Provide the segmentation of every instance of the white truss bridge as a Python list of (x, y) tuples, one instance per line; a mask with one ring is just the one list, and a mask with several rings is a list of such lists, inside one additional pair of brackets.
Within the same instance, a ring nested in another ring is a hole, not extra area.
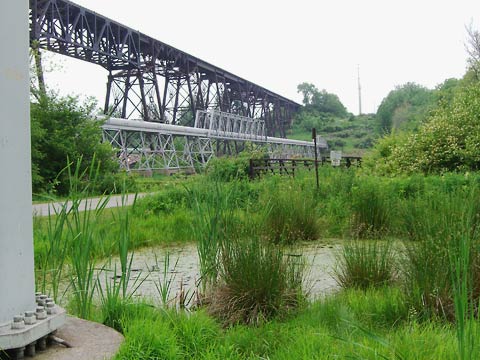
[[(265, 121), (214, 110), (197, 110), (194, 127), (190, 127), (128, 119), (109, 118), (102, 124), (104, 141), (110, 142), (117, 152), (121, 168), (128, 171), (151, 172), (157, 170), (173, 170), (186, 168), (204, 167), (212, 157), (221, 154), (236, 154), (247, 146), (265, 148), (271, 158), (314, 158), (314, 143), (312, 142), (266, 136)], [(317, 148), (320, 150), (328, 148), (325, 139), (317, 138)]]

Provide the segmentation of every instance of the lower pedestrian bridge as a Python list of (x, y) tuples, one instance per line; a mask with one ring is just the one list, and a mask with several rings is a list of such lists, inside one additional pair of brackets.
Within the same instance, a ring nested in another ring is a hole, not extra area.
[[(127, 171), (150, 172), (158, 170), (198, 169), (205, 166), (212, 157), (220, 155), (234, 155), (246, 149), (263, 149), (271, 158), (314, 158), (315, 146), (313, 141), (303, 141), (267, 136), (265, 121), (216, 110), (197, 110), (194, 126), (191, 127), (129, 119), (113, 118), (107, 118), (102, 126), (104, 141), (108, 142), (116, 149), (121, 168)], [(317, 150), (327, 149), (327, 142), (321, 138), (317, 138)]]

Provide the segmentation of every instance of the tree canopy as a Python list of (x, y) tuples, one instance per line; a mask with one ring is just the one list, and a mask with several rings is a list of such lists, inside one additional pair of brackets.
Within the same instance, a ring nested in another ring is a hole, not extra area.
[(426, 116), (428, 112), (433, 106), (435, 102), (433, 91), (414, 83), (410, 82), (403, 85), (398, 86), (387, 95), (383, 100), (377, 111), (377, 122), (380, 128), (383, 132), (388, 133), (394, 129), (413, 130), (417, 127)]
[(478, 82), (457, 86), (454, 91), (450, 93), (453, 83), (449, 82), (443, 90), (452, 97), (450, 101), (441, 101), (417, 132), (402, 135), (394, 134), (386, 137), (377, 144), (376, 151), (372, 154), (371, 165), (375, 166), (380, 172), (393, 174), (418, 172), (425, 173), (441, 173), (449, 171), (459, 171), (480, 170), (480, 83)]
[(306, 109), (315, 111), (321, 113), (325, 113), (340, 117), (347, 116), (347, 111), (344, 105), (342, 104), (337, 95), (328, 92), (324, 89), (319, 91), (316, 86), (310, 83), (305, 82), (297, 85), (297, 92), (301, 93), (303, 97), (303, 103)]
[(33, 193), (54, 192), (65, 195), (68, 191), (68, 187), (64, 170), (69, 160), (75, 162), (81, 158), (83, 168), (89, 167), (95, 157), (100, 164), (99, 173), (104, 176), (113, 174), (118, 171), (118, 166), (114, 160), (114, 153), (109, 143), (101, 143), (102, 134), (99, 121), (93, 120), (92, 113), (95, 107), (95, 101), (89, 100), (82, 104), (74, 97), (61, 97), (51, 94), (43, 97), (40, 101), (31, 103), (32, 175)]

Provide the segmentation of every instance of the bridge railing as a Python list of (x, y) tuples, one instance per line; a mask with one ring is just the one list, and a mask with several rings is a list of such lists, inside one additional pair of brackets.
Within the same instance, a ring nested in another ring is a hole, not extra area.
[(219, 137), (256, 140), (266, 140), (266, 134), (265, 121), (246, 117), (231, 113), (224, 112), (217, 110), (197, 110), (194, 127), (196, 128), (208, 130), (208, 136), (215, 136)]

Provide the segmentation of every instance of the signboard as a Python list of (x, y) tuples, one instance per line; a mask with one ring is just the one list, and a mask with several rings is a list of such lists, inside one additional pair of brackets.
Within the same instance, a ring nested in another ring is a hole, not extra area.
[(340, 164), (342, 157), (342, 151), (330, 151), (330, 157), (332, 166), (340, 166)]

